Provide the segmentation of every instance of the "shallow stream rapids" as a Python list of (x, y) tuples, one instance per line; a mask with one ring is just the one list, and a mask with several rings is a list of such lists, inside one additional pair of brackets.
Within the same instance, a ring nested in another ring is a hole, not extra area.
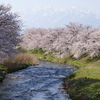
[(0, 100), (71, 100), (66, 92), (63, 91), (62, 86), (63, 81), (62, 78), (69, 75), (71, 73), (76, 70), (75, 67), (67, 65), (66, 65), (55, 63), (48, 62), (44, 61), (40, 61), (40, 65), (36, 66), (30, 66), (25, 69), (21, 70), (18, 71), (13, 73), (7, 74), (5, 80), (1, 83), (0, 84)]

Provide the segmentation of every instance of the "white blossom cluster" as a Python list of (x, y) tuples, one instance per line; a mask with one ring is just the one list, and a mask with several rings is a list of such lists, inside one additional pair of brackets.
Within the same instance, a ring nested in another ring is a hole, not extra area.
[(21, 22), (18, 18), (20, 17), (15, 13), (10, 12), (11, 8), (11, 7), (10, 5), (6, 5), (6, 7), (4, 4), (0, 4), (0, 62), (1, 60), (1, 59), (6, 57), (10, 57), (14, 56), (17, 52), (15, 48), (15, 47), (19, 42), (20, 39), (18, 38), (20, 29), (21, 27)]
[(73, 57), (77, 58), (81, 56), (81, 55), (86, 53), (91, 56), (94, 56), (100, 53), (100, 28), (91, 28), (93, 27), (89, 25), (85, 25), (77, 23), (70, 23), (63, 28), (56, 28), (52, 29), (52, 28), (47, 29), (41, 28), (34, 28), (26, 29), (23, 35), (21, 35), (22, 42), (20, 44), (21, 47), (25, 49), (31, 49), (29, 50), (36, 48), (41, 48), (50, 52), (59, 51), (59, 57), (61, 57), (73, 55)]

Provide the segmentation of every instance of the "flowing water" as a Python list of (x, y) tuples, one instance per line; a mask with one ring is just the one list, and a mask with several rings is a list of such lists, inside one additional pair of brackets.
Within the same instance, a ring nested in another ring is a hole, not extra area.
[(72, 66), (66, 65), (55, 63), (48, 62), (44, 61), (40, 61), (40, 65), (36, 66), (29, 66), (28, 68), (21, 70), (18, 71), (13, 73), (7, 74), (5, 80), (1, 83), (0, 84), (0, 100), (72, 100), (68, 97), (70, 96), (64, 92), (61, 84), (63, 83), (62, 78), (68, 75), (74, 71), (77, 70)]

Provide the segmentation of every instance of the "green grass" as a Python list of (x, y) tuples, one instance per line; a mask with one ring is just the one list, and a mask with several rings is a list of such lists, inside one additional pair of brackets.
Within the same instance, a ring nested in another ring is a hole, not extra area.
[[(0, 63), (0, 74), (3, 74), (1, 73), (6, 74), (7, 73), (6, 70), (6, 68), (4, 68), (2, 63)], [(0, 82), (4, 81), (3, 80), (3, 77), (1, 75), (0, 77)]]
[(57, 58), (56, 59), (52, 53), (46, 54), (46, 51), (38, 52), (34, 52), (34, 49), (33, 52), (31, 51), (32, 54), (33, 53), (38, 57), (40, 58), (38, 59), (49, 61), (61, 63), (63, 64), (67, 64), (75, 66), (75, 67), (79, 69), (77, 70), (65, 78), (64, 77), (64, 82), (63, 87), (64, 85), (65, 90), (70, 96), (72, 99), (73, 100), (100, 100), (100, 55), (96, 56), (92, 58), (87, 55), (88, 54), (83, 54), (79, 59), (75, 59), (71, 57), (68, 58), (68, 57), (61, 59)]
[(90, 60), (89, 62), (89, 57), (84, 57), (84, 58), (76, 60), (70, 59), (69, 59), (68, 63), (77, 67), (79, 69), (77, 70), (64, 79), (64, 81), (66, 85), (66, 87), (67, 87), (69, 88), (65, 89), (68, 94), (70, 95), (73, 100), (100, 100), (100, 62), (99, 58), (98, 60), (93, 59), (95, 60)]
[[(85, 64), (85, 67), (82, 67), (78, 70), (71, 74), (67, 77), (64, 79), (65, 84), (66, 82), (66, 87), (70, 87), (67, 89), (66, 90), (68, 94), (69, 92), (69, 94), (73, 100), (100, 100), (100, 64), (98, 65), (99, 64), (94, 64), (94, 62), (90, 62), (92, 63), (91, 64), (87, 64), (87, 67)], [(95, 63), (99, 63), (97, 62), (95, 62)]]
[(65, 81), (66, 82), (66, 86), (69, 87), (65, 89), (68, 94), (69, 94), (72, 99), (73, 100), (100, 100), (100, 79), (94, 79), (85, 77), (83, 78), (78, 78), (74, 79), (71, 77), (72, 78), (71, 80), (68, 76)]
[(3, 78), (4, 77), (0, 76), (0, 82), (2, 82)]
[(27, 64), (15, 64), (15, 66), (11, 67), (10, 66), (7, 70), (7, 73), (10, 73), (20, 70), (27, 68), (27, 67), (32, 65), (33, 64), (29, 64), (25, 63)]

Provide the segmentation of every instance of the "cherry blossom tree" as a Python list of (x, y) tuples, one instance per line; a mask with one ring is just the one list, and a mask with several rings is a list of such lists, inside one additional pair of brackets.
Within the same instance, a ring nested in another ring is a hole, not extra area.
[(91, 28), (93, 27), (89, 25), (85, 25), (77, 23), (70, 23), (63, 28), (56, 28), (52, 29), (52, 28), (47, 29), (39, 28), (32, 28), (27, 30), (26, 28), (25, 32), (26, 33), (21, 36), (21, 39), (24, 41), (20, 43), (21, 47), (27, 49), (32, 49), (36, 48), (36, 47), (44, 49), (42, 50), (47, 50), (49, 52), (53, 52), (58, 51), (60, 52), (56, 52), (60, 55), (55, 54), (57, 58), (58, 57), (61, 57), (72, 56), (76, 58), (79, 58), (81, 55), (86, 54), (90, 55), (92, 57), (98, 54), (100, 54), (100, 28)]
[(14, 56), (17, 52), (15, 48), (18, 43), (19, 43), (20, 39), (17, 37), (20, 35), (19, 31), (20, 33), (21, 29), (22, 24), (20, 19), (19, 21), (19, 17), (17, 13), (12, 13), (11, 10), (11, 5), (9, 5), (9, 4), (5, 6), (4, 4), (0, 4), (0, 59), (4, 58), (5, 57), (10, 57)]

